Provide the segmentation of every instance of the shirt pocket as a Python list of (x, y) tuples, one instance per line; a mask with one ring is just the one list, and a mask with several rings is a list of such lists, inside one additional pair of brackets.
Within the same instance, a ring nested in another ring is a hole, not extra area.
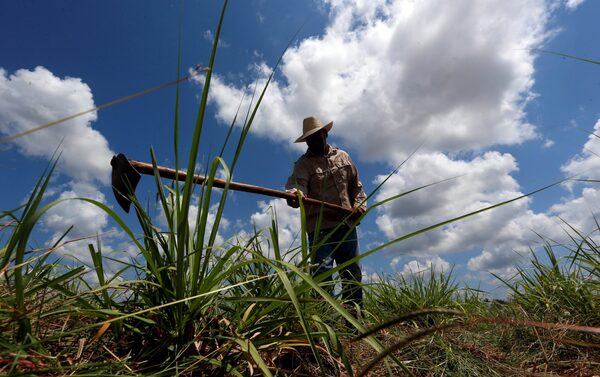
[(334, 180), (339, 187), (344, 186), (344, 187), (348, 185), (348, 180), (351, 179), (352, 173), (352, 167), (349, 161), (341, 159), (336, 161), (332, 164), (331, 171)]

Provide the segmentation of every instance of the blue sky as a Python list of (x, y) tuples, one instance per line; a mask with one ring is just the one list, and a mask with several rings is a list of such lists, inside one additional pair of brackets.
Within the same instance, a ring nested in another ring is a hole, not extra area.
[[(359, 229), (363, 252), (407, 233), (538, 188), (568, 176), (598, 179), (600, 141), (589, 133), (600, 133), (599, 66), (536, 51), (542, 49), (599, 60), (598, 46), (600, 2), (544, 0), (472, 2), (340, 0), (294, 2), (255, 0), (230, 2), (224, 22), (199, 160), (205, 163), (218, 152), (238, 104), (258, 81), (259, 87), (296, 31), (302, 27), (285, 55), (257, 117), (234, 175), (236, 181), (281, 189), (302, 149), (291, 143), (300, 134), (302, 118), (312, 115), (335, 123), (329, 141), (351, 153), (368, 192), (422, 143), (421, 148), (375, 196), (377, 200), (450, 177), (455, 179), (411, 195), (369, 214)], [(0, 14), (0, 136), (7, 136), (177, 78), (178, 33), (182, 36), (182, 75), (197, 64), (206, 65), (221, 5), (218, 1), (81, 2), (8, 1)], [(161, 165), (173, 166), (174, 87), (168, 88), (0, 145), (0, 166), (4, 179), (0, 204), (4, 211), (18, 206), (27, 196), (55, 149), (61, 146), (63, 155), (48, 199), (84, 196), (99, 199), (116, 208), (109, 184), (109, 158), (118, 151), (138, 160), (149, 160), (149, 147), (154, 146)], [(458, 280), (492, 289), (496, 286), (489, 271), (509, 277), (518, 263), (525, 263), (529, 249), (539, 244), (538, 233), (555, 240), (564, 239), (560, 218), (585, 232), (592, 231), (600, 191), (593, 183), (560, 185), (513, 204), (397, 244), (364, 260), (366, 274), (415, 271), (431, 265), (446, 270), (453, 266)], [(104, 214), (80, 203), (70, 202), (44, 217), (37, 240), (41, 245), (74, 223), (73, 238), (107, 232), (102, 241), (119, 258), (130, 249)], [(228, 202), (223, 239), (270, 224), (268, 206), (277, 206), (283, 244), (290, 244), (299, 230), (297, 212), (269, 198), (235, 192)], [(182, 152), (187, 150), (202, 86), (196, 81), (181, 85)], [(85, 249), (74, 242), (60, 251), (85, 260)], [(152, 181), (145, 179), (137, 193), (152, 201)]]

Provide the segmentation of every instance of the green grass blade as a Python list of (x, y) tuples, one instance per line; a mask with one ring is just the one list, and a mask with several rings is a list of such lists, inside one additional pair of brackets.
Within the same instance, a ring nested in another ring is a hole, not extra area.
[(576, 56), (571, 55), (553, 51), (540, 49), (534, 49), (533, 51), (559, 56), (564, 57), (575, 60), (581, 61), (598, 65), (599, 63), (600, 65), (600, 61), (593, 60)]

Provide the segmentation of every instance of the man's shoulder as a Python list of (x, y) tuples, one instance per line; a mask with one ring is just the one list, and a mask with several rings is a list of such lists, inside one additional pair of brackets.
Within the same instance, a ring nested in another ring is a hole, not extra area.
[(349, 154), (345, 151), (340, 148), (336, 147), (333, 147), (333, 153), (337, 155), (345, 157), (349, 157)]
[(314, 154), (308, 150), (298, 158), (295, 162), (295, 169), (300, 169), (310, 171), (316, 168), (314, 167), (320, 164), (321, 159), (322, 161), (323, 156), (319, 156)]
[(302, 154), (294, 163), (295, 168), (305, 168), (311, 165), (312, 165), (311, 158), (311, 156), (307, 153)]
[(307, 151), (299, 157), (298, 158), (295, 162), (296, 164), (301, 163), (305, 161), (309, 160), (310, 156), (308, 152), (309, 151)]
[(332, 154), (333, 159), (338, 160), (347, 161), (351, 161), (351, 158), (349, 154), (345, 151), (339, 148), (335, 147), (333, 147)]

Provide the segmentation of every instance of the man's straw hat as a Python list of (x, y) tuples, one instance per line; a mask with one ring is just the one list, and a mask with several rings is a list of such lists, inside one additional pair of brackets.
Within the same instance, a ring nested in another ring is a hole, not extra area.
[(295, 143), (299, 143), (305, 141), (306, 138), (320, 130), (324, 129), (329, 132), (333, 125), (333, 121), (325, 125), (323, 125), (321, 121), (315, 117), (311, 116), (303, 120), (303, 134), (299, 138), (295, 140)]

